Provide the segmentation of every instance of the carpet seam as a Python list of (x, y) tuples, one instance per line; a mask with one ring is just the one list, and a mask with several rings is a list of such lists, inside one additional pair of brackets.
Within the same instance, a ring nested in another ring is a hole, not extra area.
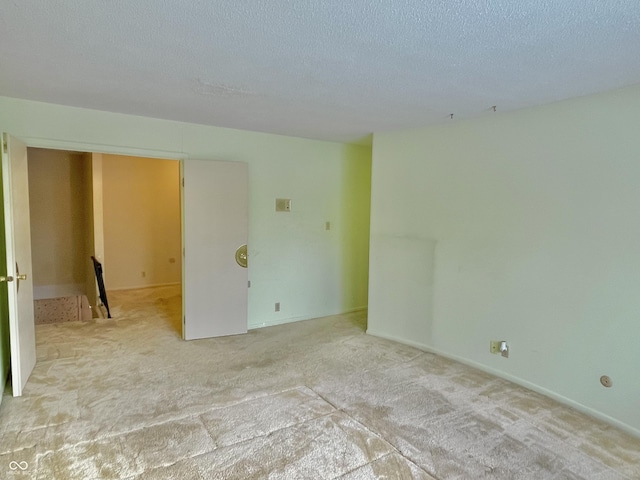
[[(208, 412), (218, 410), (243, 404), (251, 401), (276, 395), (293, 390), (298, 390), (300, 386), (292, 388), (286, 389), (273, 393), (263, 395), (218, 407), (209, 408), (201, 412), (171, 418), (161, 422), (146, 424), (142, 427), (111, 434), (83, 441), (57, 449), (48, 449), (43, 452), (37, 452), (35, 456), (39, 457), (44, 456), (50, 453), (64, 451), (73, 448), (77, 446), (81, 446), (103, 440), (109, 440), (116, 437), (138, 432), (149, 428), (161, 426), (166, 424), (191, 418), (197, 418), (201, 422), (200, 417)], [(38, 427), (47, 429), (50, 426)], [(205, 429), (210, 436), (209, 430), (205, 428)], [(37, 443), (34, 447), (39, 447)]]
[[(364, 424), (355, 418), (343, 409), (338, 407), (322, 395), (313, 389), (309, 387), (319, 397), (324, 401), (362, 427), (369, 433), (382, 440), (390, 446), (393, 451), (386, 454), (373, 461), (376, 461), (383, 457), (395, 452), (403, 458), (413, 464), (422, 471), (438, 480), (438, 477), (436, 477), (418, 465), (412, 460), (404, 455), (395, 445), (380, 434), (372, 430), (368, 425)], [(374, 462), (368, 462), (369, 464)]]

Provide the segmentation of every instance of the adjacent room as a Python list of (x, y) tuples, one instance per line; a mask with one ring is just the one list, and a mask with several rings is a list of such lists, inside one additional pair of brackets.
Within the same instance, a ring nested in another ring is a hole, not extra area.
[[(71, 0), (53, 3), (0, 1), (0, 130), (2, 134), (2, 196), (0, 255), (0, 472), (8, 478), (61, 479), (498, 479), (635, 480), (640, 478), (639, 297), (635, 290), (640, 281), (640, 188), (640, 62), (640, 2), (605, 0), (538, 2), (419, 1), (179, 2)], [(36, 324), (43, 301), (72, 297), (74, 317), (56, 313)], [(92, 256), (102, 264), (111, 317), (98, 296)]]
[[(35, 148), (28, 148), (29, 195), (35, 324), (75, 321), (87, 321), (93, 318), (117, 317), (123, 302), (133, 303), (146, 297), (160, 295), (181, 298), (181, 214), (179, 161)], [(92, 256), (100, 263), (107, 302), (101, 300)], [(178, 335), (182, 334), (180, 321), (175, 326)]]

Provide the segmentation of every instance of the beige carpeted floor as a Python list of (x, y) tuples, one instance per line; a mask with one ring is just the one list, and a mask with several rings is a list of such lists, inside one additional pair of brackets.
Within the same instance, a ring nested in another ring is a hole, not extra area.
[(454, 362), (403, 345), (365, 335), (364, 313), (343, 315), (251, 331), (243, 336), (185, 342), (179, 338), (180, 296), (174, 287), (112, 293), (110, 299), (114, 320), (37, 326), (38, 362), (21, 399), (5, 396), (0, 407), (0, 478), (75, 479), (282, 479), (433, 479), (640, 479), (640, 440), (525, 389)]

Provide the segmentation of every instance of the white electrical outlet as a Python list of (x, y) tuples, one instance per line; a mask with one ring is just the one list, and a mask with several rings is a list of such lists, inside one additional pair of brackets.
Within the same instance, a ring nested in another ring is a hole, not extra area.
[(496, 354), (500, 353), (503, 357), (508, 358), (509, 356), (509, 347), (506, 341), (501, 340), (499, 341), (490, 341), (490, 353)]
[(280, 310), (280, 302), (276, 302), (275, 305), (275, 312), (279, 312)]

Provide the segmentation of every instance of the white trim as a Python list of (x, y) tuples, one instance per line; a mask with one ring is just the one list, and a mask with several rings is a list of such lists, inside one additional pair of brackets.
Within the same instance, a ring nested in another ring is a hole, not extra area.
[[(180, 213), (181, 242), (180, 255), (181, 277), (182, 281), (181, 294), (181, 308), (180, 319), (181, 339), (186, 341), (185, 333), (186, 329), (185, 321), (186, 323), (186, 304), (185, 300), (186, 296), (185, 287), (186, 282), (185, 259), (185, 213), (184, 190), (185, 187), (184, 174), (185, 159), (184, 158), (179, 161), (179, 171)], [(247, 292), (247, 299), (249, 295)]]
[(490, 367), (475, 361), (457, 355), (449, 354), (421, 343), (403, 339), (390, 335), (374, 331), (368, 328), (366, 332), (369, 335), (397, 342), (403, 344), (450, 359), (507, 380), (548, 397), (588, 415), (596, 418), (625, 431), (633, 436), (640, 437), (640, 430), (634, 428), (618, 420), (545, 388), (538, 385), (515, 376)]
[(366, 311), (368, 307), (357, 307), (338, 313), (333, 313), (315, 314), (296, 317), (291, 317), (267, 321), (261, 323), (248, 325), (248, 330), (257, 329), (274, 326), (285, 324), (298, 322), (317, 319), (327, 317), (350, 314), (362, 311)]
[(311, 320), (317, 318), (321, 318), (322, 316), (312, 316), (290, 317), (286, 318), (267, 321), (257, 324), (248, 324), (248, 330), (264, 328), (274, 326), (303, 321)]
[(353, 313), (364, 311), (366, 311), (368, 310), (368, 306), (366, 304), (365, 306), (355, 307), (351, 309), (345, 311), (336, 315), (348, 314)]
[(188, 155), (182, 152), (157, 150), (127, 146), (119, 146), (71, 141), (34, 137), (21, 136), (17, 137), (29, 147), (75, 151), (91, 153), (100, 153), (150, 158), (154, 158), (170, 160), (182, 160), (188, 158)]

